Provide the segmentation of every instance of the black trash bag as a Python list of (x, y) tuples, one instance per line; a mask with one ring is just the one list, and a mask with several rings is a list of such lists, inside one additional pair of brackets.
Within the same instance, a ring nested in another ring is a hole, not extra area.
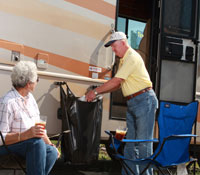
[(76, 165), (77, 164), (88, 164), (93, 161), (98, 160), (99, 148), (101, 131), (102, 111), (102, 99), (98, 99), (94, 102), (85, 102), (78, 99), (80, 98), (75, 96), (69, 88), (65, 82), (66, 86), (66, 90), (67, 94), (65, 92), (61, 84), (60, 86), (61, 106), (62, 127), (62, 131), (68, 130), (72, 131), (69, 133), (63, 134), (61, 142), (61, 149), (62, 155), (67, 163)]

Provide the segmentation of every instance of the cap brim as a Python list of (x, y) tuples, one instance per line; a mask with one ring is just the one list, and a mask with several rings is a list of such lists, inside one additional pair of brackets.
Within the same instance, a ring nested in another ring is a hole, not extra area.
[(108, 47), (117, 40), (112, 40), (108, 42), (103, 46)]

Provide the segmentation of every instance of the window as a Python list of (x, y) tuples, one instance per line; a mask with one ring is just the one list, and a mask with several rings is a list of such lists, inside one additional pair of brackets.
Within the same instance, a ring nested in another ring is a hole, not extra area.
[(118, 17), (117, 24), (117, 31), (121, 31), (127, 34), (128, 38), (128, 41), (131, 47), (135, 49), (138, 49), (140, 42), (143, 37), (144, 27), (145, 29), (146, 23), (144, 22), (138, 21), (126, 18), (120, 17)]
[(164, 0), (163, 6), (163, 10), (164, 32), (168, 34), (176, 35), (184, 37), (194, 37), (194, 26), (193, 21), (195, 14), (195, 1), (191, 0), (175, 0), (177, 1), (171, 0)]
[(117, 29), (118, 31), (122, 31), (122, 32), (126, 33), (126, 18), (118, 17), (117, 22)]

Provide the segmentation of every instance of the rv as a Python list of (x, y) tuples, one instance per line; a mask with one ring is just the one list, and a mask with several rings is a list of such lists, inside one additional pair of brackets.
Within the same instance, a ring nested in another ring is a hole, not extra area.
[[(118, 58), (116, 58), (111, 48), (105, 48), (104, 45), (109, 39), (112, 32), (117, 31), (122, 31), (126, 33), (130, 45), (139, 52), (143, 59), (153, 82), (153, 86), (159, 100), (168, 101), (179, 103), (188, 103), (197, 99), (200, 95), (200, 90), (198, 70), (199, 48), (199, 0), (83, 0), (0, 0), (0, 80), (1, 84), (0, 89), (0, 96), (4, 95), (11, 87), (10, 75), (13, 67), (19, 60), (29, 60), (35, 62), (38, 68), (38, 73), (40, 80), (34, 93), (42, 115), (48, 116), (47, 128), (49, 136), (61, 132), (61, 121), (57, 116), (57, 110), (60, 106), (60, 88), (54, 83), (58, 81), (65, 81), (73, 92), (78, 97), (82, 97), (90, 86), (94, 85), (99, 86), (114, 76), (116, 72), (118, 64)], [(103, 95), (103, 108), (101, 132), (101, 139), (104, 140), (108, 138), (103, 130), (114, 130), (120, 125), (125, 125), (126, 107), (126, 103), (120, 90), (110, 94)], [(197, 134), (200, 133), (199, 126), (200, 117), (198, 118), (197, 127)], [(157, 131), (155, 127), (155, 136)]]

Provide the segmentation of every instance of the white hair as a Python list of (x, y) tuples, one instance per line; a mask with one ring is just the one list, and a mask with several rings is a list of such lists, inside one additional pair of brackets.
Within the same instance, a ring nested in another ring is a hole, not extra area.
[(26, 86), (28, 82), (36, 82), (37, 80), (37, 68), (35, 63), (30, 61), (21, 61), (17, 63), (13, 68), (13, 70), (11, 76), (11, 80), (14, 87), (24, 87)]

